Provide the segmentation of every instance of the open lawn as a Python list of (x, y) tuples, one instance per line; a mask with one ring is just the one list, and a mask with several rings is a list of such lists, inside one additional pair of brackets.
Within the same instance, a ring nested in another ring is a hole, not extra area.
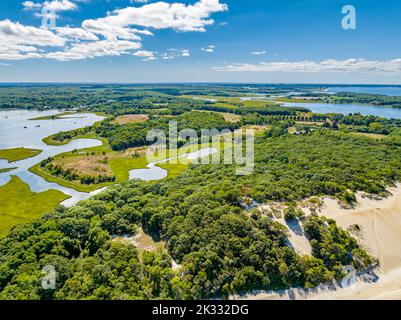
[(23, 182), (20, 178), (13, 176), (10, 182), (0, 188), (0, 234), (3, 234), (9, 230), (14, 225), (28, 222), (51, 210), (69, 197), (58, 191), (51, 190), (40, 193), (36, 193), (32, 192), (27, 184)]
[[(63, 112), (65, 113), (61, 113), (53, 115), (45, 116), (29, 119), (30, 120), (37, 120), (35, 121), (44, 120), (55, 120), (60, 119), (77, 118), (84, 118), (82, 117), (78, 117), (74, 116), (75, 112)], [(69, 117), (70, 116), (72, 117)]]
[(42, 152), (42, 150), (25, 148), (21, 147), (22, 148), (17, 148), (0, 150), (0, 159), (4, 159), (8, 161), (9, 162), (13, 162), (22, 160), (36, 156)]
[(17, 168), (2, 168), (4, 169), (0, 169), (0, 173), (3, 173), (11, 171)]

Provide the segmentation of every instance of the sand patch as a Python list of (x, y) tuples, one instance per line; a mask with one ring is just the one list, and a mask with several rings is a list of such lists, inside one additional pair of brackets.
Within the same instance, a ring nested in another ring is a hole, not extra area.
[(321, 211), (321, 215), (334, 219), (338, 225), (346, 229), (354, 225), (358, 225), (361, 230), (357, 234), (353, 233), (360, 243), (371, 255), (379, 260), (382, 274), (384, 274), (401, 267), (401, 183), (395, 188), (388, 189), (393, 194), (386, 199), (380, 200), (375, 200), (364, 197), (360, 194), (357, 195), (358, 204), (354, 209), (348, 210), (341, 208), (335, 199), (324, 198), (324, 205)]
[(164, 242), (155, 242), (151, 237), (146, 234), (141, 230), (135, 235), (131, 237), (121, 237), (115, 238), (115, 241), (121, 242), (122, 243), (134, 245), (136, 247), (141, 251), (149, 251), (153, 252), (161, 250), (165, 249), (164, 248)]

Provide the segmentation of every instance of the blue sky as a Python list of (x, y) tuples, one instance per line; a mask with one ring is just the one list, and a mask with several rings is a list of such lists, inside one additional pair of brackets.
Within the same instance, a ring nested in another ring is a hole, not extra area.
[[(0, 5), (0, 82), (7, 82), (193, 82), (267, 82), (336, 83), (401, 83), (401, 44), (399, 40), (401, 31), (401, 0), (350, 0), (346, 1), (324, 0), (167, 0), (160, 1), (147, 0), (1, 0)], [(344, 30), (340, 24), (344, 16), (341, 11), (344, 5), (353, 5), (356, 10), (356, 30)], [(49, 29), (42, 27), (43, 15), (56, 14), (55, 26)]]

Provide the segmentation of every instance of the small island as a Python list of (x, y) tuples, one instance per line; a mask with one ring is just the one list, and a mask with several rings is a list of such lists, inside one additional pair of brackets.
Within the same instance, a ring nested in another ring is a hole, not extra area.
[(26, 159), (37, 156), (38, 155), (43, 151), (38, 149), (33, 149), (21, 147), (17, 148), (0, 150), (0, 159), (4, 159), (8, 161), (9, 163), (18, 161)]
[(3, 173), (11, 171), (16, 169), (16, 167), (12, 167), (14, 168), (0, 168), (0, 173)]

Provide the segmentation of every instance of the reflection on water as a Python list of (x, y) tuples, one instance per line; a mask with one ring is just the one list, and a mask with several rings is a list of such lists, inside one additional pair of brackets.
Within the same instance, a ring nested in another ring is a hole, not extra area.
[(36, 165), (49, 157), (78, 149), (100, 146), (103, 142), (93, 139), (82, 139), (74, 140), (67, 144), (62, 146), (49, 146), (43, 143), (42, 139), (58, 132), (71, 130), (86, 127), (104, 118), (91, 114), (78, 114), (73, 117), (69, 116), (62, 119), (48, 120), (31, 120), (29, 119), (57, 114), (57, 111), (45, 111), (47, 112), (13, 110), (13, 111), (0, 111), (0, 149), (6, 149), (20, 147), (41, 149), (43, 152), (35, 157), (11, 163), (4, 160), (0, 160), (0, 168), (12, 168), (16, 167), (17, 169), (0, 174), (0, 186), (4, 185), (11, 179), (11, 175), (16, 175), (29, 185), (33, 192), (42, 192), (51, 189), (58, 190), (71, 197), (62, 204), (70, 206), (89, 197), (93, 194), (78, 192), (72, 189), (61, 186), (56, 183), (52, 183), (48, 182), (41, 177), (29, 172), (28, 169)]

